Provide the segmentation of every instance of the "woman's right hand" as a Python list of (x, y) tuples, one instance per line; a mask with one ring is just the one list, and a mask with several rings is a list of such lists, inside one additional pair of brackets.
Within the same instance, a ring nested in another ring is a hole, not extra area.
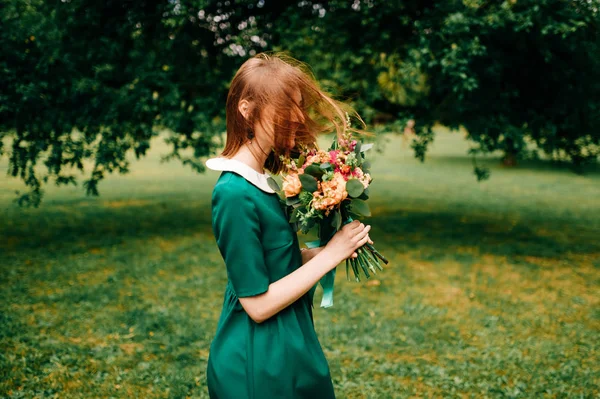
[(372, 243), (369, 237), (368, 233), (371, 229), (371, 225), (365, 225), (357, 220), (355, 220), (343, 226), (330, 240), (325, 247), (324, 252), (326, 251), (329, 256), (339, 260), (339, 263), (355, 254), (355, 250), (366, 244), (367, 242)]

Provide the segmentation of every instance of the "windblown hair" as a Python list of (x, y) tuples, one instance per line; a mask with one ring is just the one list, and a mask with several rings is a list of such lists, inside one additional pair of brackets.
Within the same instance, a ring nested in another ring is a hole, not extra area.
[[(232, 157), (248, 139), (248, 134), (258, 124), (267, 131), (265, 124), (272, 123), (274, 146), (269, 149), (260, 149), (268, 155), (264, 168), (275, 174), (279, 173), (283, 168), (280, 155), (288, 156), (297, 154), (302, 148), (317, 148), (317, 136), (322, 133), (330, 133), (335, 131), (339, 139), (349, 129), (355, 132), (363, 131), (348, 126), (346, 113), (364, 127), (364, 122), (360, 117), (349, 105), (335, 100), (319, 86), (307, 65), (283, 53), (259, 53), (243, 63), (233, 78), (229, 89), (226, 106), (226, 121), (227, 135), (226, 144), (221, 156)], [(239, 111), (238, 105), (243, 98), (251, 103), (247, 120)], [(302, 100), (297, 104), (294, 94), (300, 91)], [(290, 150), (286, 144), (291, 142), (292, 136), (295, 140), (294, 148)]]

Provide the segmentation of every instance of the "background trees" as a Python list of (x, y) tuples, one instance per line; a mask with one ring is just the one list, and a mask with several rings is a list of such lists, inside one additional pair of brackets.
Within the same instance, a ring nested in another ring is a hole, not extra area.
[[(176, 158), (202, 172), (201, 158), (212, 153), (224, 128), (224, 106), (228, 83), (236, 69), (248, 57), (264, 50), (282, 50), (309, 64), (323, 85), (340, 98), (353, 102), (368, 123), (383, 123), (382, 130), (401, 130), (408, 119), (416, 120), (415, 155), (424, 160), (428, 144), (434, 139), (431, 126), (438, 122), (455, 128), (463, 124), (475, 146), (473, 153), (502, 150), (506, 164), (522, 157), (536, 156), (539, 151), (570, 162), (577, 168), (596, 160), (600, 151), (600, 74), (598, 1), (520, 0), (502, 1), (291, 1), (203, 1), (199, 0), (139, 1), (30, 1), (4, 0), (0, 13), (1, 29), (0, 136), (1, 155), (9, 157), (9, 175), (23, 179), (31, 191), (18, 196), (20, 203), (36, 205), (41, 201), (42, 183), (74, 184), (76, 179), (64, 166), (83, 168), (83, 160), (92, 160), (94, 167), (83, 183), (89, 194), (98, 194), (98, 183), (107, 173), (128, 171), (127, 150), (143, 157), (153, 136), (166, 129), (172, 150), (168, 158)], [(477, 178), (485, 178), (488, 172), (476, 167)], [(34, 167), (40, 162), (46, 167), (42, 176)], [(192, 157), (182, 150), (193, 149)]]

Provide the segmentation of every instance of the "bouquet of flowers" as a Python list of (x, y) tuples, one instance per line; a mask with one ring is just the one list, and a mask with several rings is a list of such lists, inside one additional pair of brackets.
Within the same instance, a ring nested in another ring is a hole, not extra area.
[[(327, 151), (310, 148), (302, 149), (297, 157), (281, 158), (286, 167), (283, 173), (282, 191), (285, 198), (287, 212), (296, 231), (300, 230), (305, 233), (317, 226), (319, 240), (306, 244), (310, 247), (324, 246), (343, 225), (355, 219), (370, 216), (370, 211), (366, 201), (369, 197), (369, 187), (373, 180), (369, 172), (370, 164), (365, 158), (365, 154), (373, 144), (364, 144), (353, 138), (351, 132), (347, 131), (340, 140), (336, 137)], [(359, 282), (361, 273), (368, 279), (379, 270), (384, 270), (379, 261), (387, 264), (388, 260), (369, 243), (357, 249), (358, 258), (347, 258), (346, 263), (346, 276), (350, 280), (349, 269), (352, 269), (355, 280)], [(320, 281), (325, 291), (321, 307), (332, 306), (333, 284), (335, 268)]]

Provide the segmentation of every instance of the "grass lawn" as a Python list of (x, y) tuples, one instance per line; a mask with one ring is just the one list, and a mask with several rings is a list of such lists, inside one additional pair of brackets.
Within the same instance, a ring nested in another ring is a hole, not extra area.
[[(321, 291), (315, 295), (315, 326), (330, 364), (338, 398), (526, 398), (599, 398), (600, 390), (600, 170), (594, 168), (581, 177), (562, 167), (553, 168), (544, 162), (530, 162), (504, 169), (495, 157), (479, 161), (492, 169), (491, 180), (477, 184), (462, 136), (441, 131), (424, 164), (414, 159), (411, 150), (396, 136), (380, 144), (374, 158), (370, 224), (376, 247), (392, 261), (378, 279), (362, 283), (346, 282), (343, 266), (338, 270), (334, 308), (318, 309)], [(0, 164), (0, 398), (207, 398), (205, 372), (209, 346), (219, 316), (226, 279), (224, 266), (213, 238), (210, 223), (210, 193), (219, 172), (198, 175), (177, 163), (159, 164), (159, 156), (167, 151), (159, 141), (146, 159), (132, 163), (130, 175), (110, 177), (100, 185), (101, 197), (84, 197), (83, 187), (49, 188), (39, 209), (19, 209), (11, 203), (20, 182), (6, 176), (6, 158)]]

